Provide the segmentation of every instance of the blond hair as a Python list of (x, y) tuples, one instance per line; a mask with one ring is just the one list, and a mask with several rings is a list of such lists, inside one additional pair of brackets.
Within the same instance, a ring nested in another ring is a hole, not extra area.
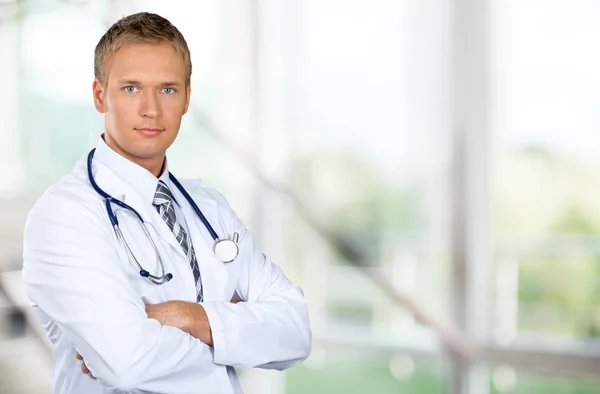
[(192, 69), (190, 53), (187, 43), (179, 30), (168, 20), (156, 14), (145, 12), (141, 12), (124, 17), (112, 25), (100, 39), (95, 49), (94, 64), (94, 72), (95, 78), (103, 84), (107, 83), (106, 67), (108, 60), (112, 54), (125, 45), (134, 43), (155, 44), (167, 43), (171, 44), (174, 48), (183, 58), (187, 67), (186, 84), (190, 84)]

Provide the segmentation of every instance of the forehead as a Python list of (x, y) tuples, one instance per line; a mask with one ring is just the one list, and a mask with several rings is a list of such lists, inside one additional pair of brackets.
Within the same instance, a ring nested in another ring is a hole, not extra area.
[(152, 44), (132, 43), (134, 44), (126, 44), (111, 54), (106, 64), (106, 74), (109, 81), (115, 81), (123, 79), (133, 80), (150, 83), (154, 82), (159, 83), (166, 80), (173, 81), (181, 81), (182, 83), (186, 80), (187, 72), (186, 64), (182, 55), (177, 52), (173, 46), (168, 43)]

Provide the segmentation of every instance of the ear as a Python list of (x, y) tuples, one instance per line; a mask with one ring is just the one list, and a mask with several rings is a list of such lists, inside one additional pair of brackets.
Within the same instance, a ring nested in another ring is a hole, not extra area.
[(191, 84), (188, 84), (186, 88), (186, 102), (183, 114), (186, 114), (188, 111), (189, 106), (190, 102), (191, 92)]
[(93, 95), (94, 103), (96, 110), (100, 113), (105, 113), (106, 111), (105, 92), (104, 87), (99, 80), (95, 79), (93, 83)]

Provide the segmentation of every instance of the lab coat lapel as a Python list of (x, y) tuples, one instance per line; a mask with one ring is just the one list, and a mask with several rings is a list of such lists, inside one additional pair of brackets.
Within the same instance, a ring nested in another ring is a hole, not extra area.
[(133, 208), (141, 215), (145, 222), (151, 224), (155, 229), (161, 238), (174, 248), (182, 257), (186, 257), (180, 245), (177, 241), (171, 230), (151, 204), (147, 204), (132, 187), (112, 171), (101, 163), (94, 161), (94, 174), (96, 182), (105, 192), (118, 199), (124, 202)]
[[(194, 247), (202, 278), (204, 294), (204, 301), (223, 301), (225, 286), (228, 279), (228, 271), (225, 264), (218, 259), (213, 252), (214, 241), (206, 228), (191, 206), (178, 191), (178, 199), (182, 200), (183, 209)], [(205, 194), (199, 185), (189, 186), (182, 184), (210, 223), (219, 237), (226, 237), (227, 235), (219, 220), (219, 214), (216, 202)]]
[(133, 207), (139, 212), (146, 222), (150, 222), (156, 230), (161, 238), (167, 242), (179, 255), (187, 260), (182, 248), (176, 239), (172, 231), (153, 206), (143, 201), (136, 192), (131, 191), (124, 195), (124, 202)]

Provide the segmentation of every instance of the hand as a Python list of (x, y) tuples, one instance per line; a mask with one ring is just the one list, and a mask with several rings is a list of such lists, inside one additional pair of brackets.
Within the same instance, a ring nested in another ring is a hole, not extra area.
[(87, 374), (90, 378), (95, 379), (96, 379), (94, 376), (87, 367), (83, 358), (77, 351), (76, 353), (76, 359), (80, 360), (82, 361), (81, 370), (83, 373)]

